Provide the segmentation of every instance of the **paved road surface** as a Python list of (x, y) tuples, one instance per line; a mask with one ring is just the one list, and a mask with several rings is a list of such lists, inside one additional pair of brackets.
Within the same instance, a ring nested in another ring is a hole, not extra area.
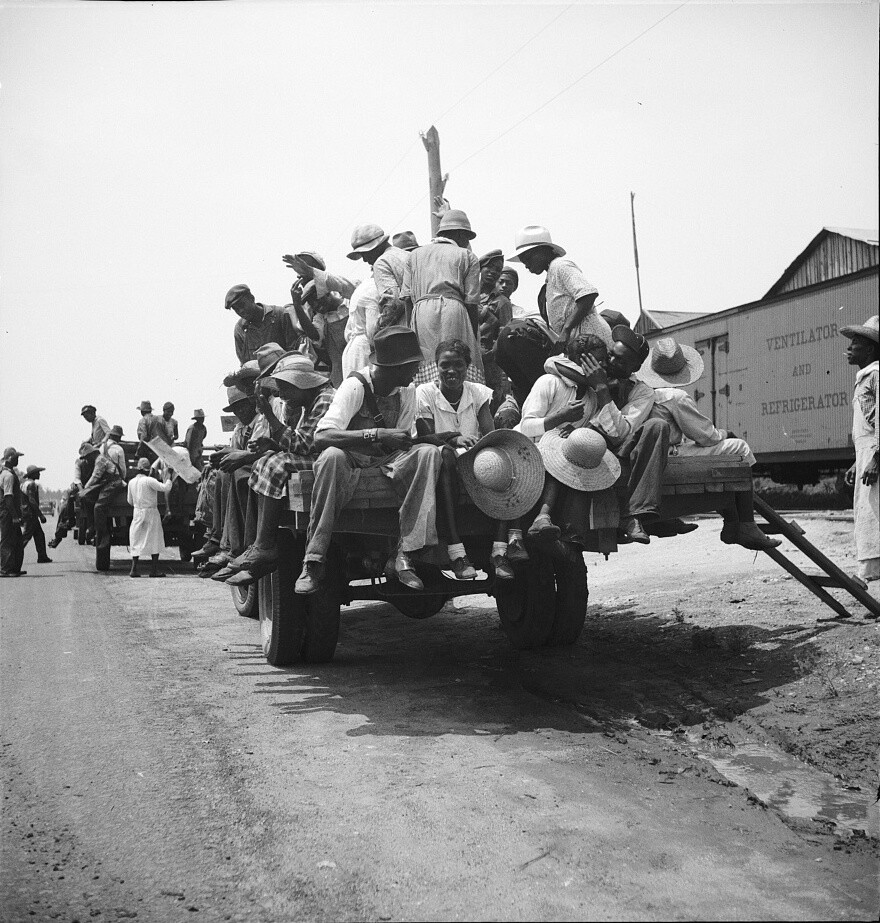
[[(799, 833), (710, 774), (674, 774), (675, 760), (655, 738), (592, 717), (553, 694), (553, 677), (567, 690), (577, 686), (582, 662), (571, 650), (519, 655), (510, 649), (490, 608), (446, 609), (432, 620), (412, 621), (377, 603), (348, 611), (335, 663), (312, 668), (272, 669), (260, 656), (258, 624), (236, 617), (225, 588), (182, 571), (166, 580), (129, 580), (120, 562), (108, 576), (93, 572), (92, 550), (64, 541), (52, 565), (36, 566), (28, 549), (28, 578), (0, 581), (2, 612), (2, 920), (207, 921), (509, 919), (876, 919), (875, 868), (869, 858), (832, 851), (831, 842)], [(671, 766), (670, 784), (658, 784), (657, 760)]]

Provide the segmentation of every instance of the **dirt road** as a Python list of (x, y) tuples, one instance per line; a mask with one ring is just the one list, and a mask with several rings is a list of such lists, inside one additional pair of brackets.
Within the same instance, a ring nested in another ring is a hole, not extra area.
[[(36, 566), (29, 548), (26, 579), (2, 581), (2, 920), (209, 921), (508, 919), (877, 919), (877, 841), (860, 833), (844, 836), (831, 822), (786, 816), (746, 787), (731, 785), (704, 757), (748, 742), (803, 756), (806, 771), (826, 770), (867, 803), (873, 800), (878, 631), (874, 623), (817, 626), (818, 604), (765, 558), (719, 545), (716, 523), (706, 520), (693, 535), (623, 552), (606, 563), (590, 555), (591, 618), (577, 646), (536, 653), (513, 652), (487, 606), (447, 607), (430, 621), (411, 621), (380, 603), (346, 609), (336, 660), (328, 666), (276, 670), (260, 654), (258, 624), (235, 616), (226, 589), (182, 570), (165, 580), (130, 580), (121, 568), (103, 576), (92, 569), (92, 550), (64, 541), (52, 565)], [(840, 560), (846, 557), (846, 523), (817, 518), (807, 532)]]

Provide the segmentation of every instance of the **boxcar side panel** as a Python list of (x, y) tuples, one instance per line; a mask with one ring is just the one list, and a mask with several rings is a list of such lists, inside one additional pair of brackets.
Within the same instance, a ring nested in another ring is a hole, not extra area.
[(849, 278), (752, 306), (649, 334), (649, 341), (667, 334), (700, 350), (706, 367), (704, 377), (689, 389), (699, 408), (719, 426), (729, 428), (748, 441), (761, 462), (841, 460), (852, 456), (850, 400), (855, 373), (844, 357), (845, 343), (839, 328), (861, 322), (878, 311), (878, 276), (872, 274), (858, 278)]

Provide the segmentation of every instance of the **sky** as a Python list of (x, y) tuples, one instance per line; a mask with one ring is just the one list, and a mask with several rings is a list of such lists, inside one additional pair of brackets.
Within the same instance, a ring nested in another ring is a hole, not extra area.
[[(437, 125), (449, 200), (471, 216), (477, 254), (498, 247), (511, 254), (518, 227), (543, 223), (599, 290), (599, 300), (634, 320), (639, 315), (629, 198), (634, 191), (644, 307), (649, 310), (718, 311), (760, 298), (823, 226), (877, 228), (878, 3), (348, 3), (342, 2), (0, 3), (0, 444), (25, 452), (21, 465), (44, 465), (43, 484), (52, 489), (69, 484), (78, 445), (90, 432), (78, 410), (87, 402), (133, 438), (141, 399), (174, 402), (183, 429), (197, 406), (207, 411), (208, 443), (221, 442), (222, 377), (236, 365), (232, 332), (236, 317), (222, 307), (227, 288), (245, 282), (263, 303), (286, 304), (293, 279), (280, 255), (306, 249), (323, 253), (330, 268), (359, 281), (365, 266), (345, 259), (352, 227), (367, 221), (429, 239), (427, 160), (418, 133)], [(517, 304), (533, 305), (540, 282), (522, 269)]]

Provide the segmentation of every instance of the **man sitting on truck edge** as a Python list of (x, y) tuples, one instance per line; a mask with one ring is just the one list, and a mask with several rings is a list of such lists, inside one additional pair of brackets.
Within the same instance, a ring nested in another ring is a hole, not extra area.
[(442, 465), (439, 449), (432, 445), (413, 445), (412, 431), (417, 407), (416, 390), (412, 383), (423, 358), (415, 332), (405, 327), (392, 325), (377, 332), (374, 338), (374, 355), (370, 366), (344, 380), (329, 409), (316, 428), (315, 446), (321, 453), (314, 465), (315, 478), (304, 566), (294, 590), (304, 596), (318, 591), (324, 575), (324, 564), (338, 515), (354, 494), (362, 468), (377, 467), (390, 479), (401, 501), (399, 513), (400, 537), (394, 567), (398, 580), (411, 589), (424, 589), (410, 558), (410, 553), (438, 542), (436, 526), (436, 485)]

